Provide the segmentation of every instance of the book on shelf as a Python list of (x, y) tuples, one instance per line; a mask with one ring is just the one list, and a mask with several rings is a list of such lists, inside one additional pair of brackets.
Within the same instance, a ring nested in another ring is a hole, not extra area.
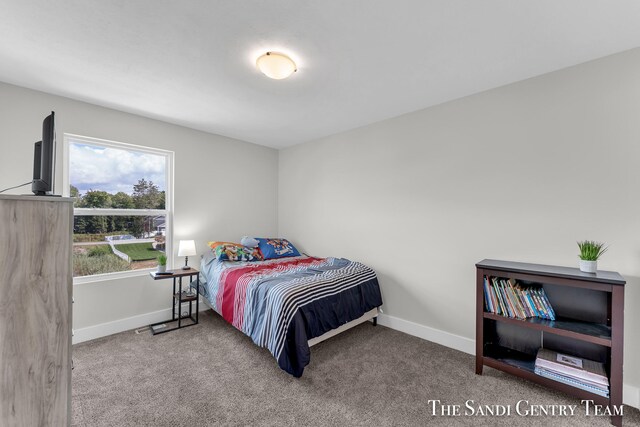
[(587, 359), (572, 356), (560, 353), (548, 349), (540, 348), (536, 358), (536, 366), (557, 372), (564, 375), (573, 376), (577, 378), (593, 382), (598, 384), (609, 385), (608, 379), (603, 364), (599, 362)]
[(568, 378), (574, 381), (577, 381), (585, 384), (586, 385), (591, 387), (607, 389), (608, 387), (608, 380), (605, 384), (601, 381), (593, 381), (585, 379), (579, 378), (575, 376), (568, 374), (560, 374), (557, 370), (544, 368), (539, 365), (535, 366), (536, 373), (542, 374), (545, 373), (549, 374)]
[(513, 317), (510, 307), (507, 301), (498, 278), (494, 277), (492, 280), (494, 289), (499, 300), (500, 305), (502, 313), (502, 315), (509, 317)]
[(509, 308), (512, 314), (512, 317), (517, 318), (521, 318), (520, 311), (517, 303), (514, 299), (513, 294), (510, 287), (504, 279), (500, 281), (501, 286), (507, 301), (509, 305)]
[(523, 319), (530, 317), (523, 306), (519, 291), (516, 288), (516, 284), (514, 280), (511, 279), (504, 281), (506, 287), (510, 295), (512, 301), (512, 305), (513, 305), (516, 312), (516, 317)]
[(542, 370), (535, 368), (534, 372), (538, 375), (547, 378), (596, 394), (604, 397), (609, 399), (609, 391), (608, 387), (599, 387), (593, 386), (584, 382), (565, 376)]
[(493, 312), (504, 316), (508, 316), (508, 314), (505, 307), (500, 294), (497, 290), (498, 285), (494, 280), (497, 278), (492, 278), (492, 282), (489, 284), (489, 288), (492, 295), (493, 295), (496, 302), (496, 311)]
[(527, 297), (527, 290), (521, 287), (521, 285), (516, 283), (515, 285), (516, 293), (524, 310), (526, 318), (532, 317), (536, 317), (537, 313), (533, 311), (529, 304)]
[(556, 352), (542, 348), (538, 351), (535, 363), (535, 373), (542, 376), (588, 391), (592, 392), (605, 397), (609, 397), (609, 381), (603, 364), (599, 362)]
[(524, 320), (528, 318), (535, 317), (550, 320), (555, 320), (555, 314), (547, 297), (543, 287), (539, 285), (526, 285), (519, 283), (515, 280), (496, 277), (484, 277), (484, 289), (485, 307), (486, 311), (502, 316)]
[(495, 312), (494, 307), (491, 295), (489, 289), (488, 281), (486, 277), (484, 277), (483, 284), (484, 293), (485, 311), (490, 312)]
[(522, 288), (522, 292), (523, 292), (526, 298), (527, 304), (530, 309), (532, 313), (532, 317), (542, 317), (542, 315), (535, 303), (531, 291), (528, 289)]

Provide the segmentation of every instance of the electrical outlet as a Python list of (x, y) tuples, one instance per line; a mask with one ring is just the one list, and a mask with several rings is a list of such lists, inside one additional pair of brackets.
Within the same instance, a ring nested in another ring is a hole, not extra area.
[(165, 324), (162, 324), (158, 325), (152, 326), (152, 328), (155, 332), (156, 331), (166, 328), (168, 326)]

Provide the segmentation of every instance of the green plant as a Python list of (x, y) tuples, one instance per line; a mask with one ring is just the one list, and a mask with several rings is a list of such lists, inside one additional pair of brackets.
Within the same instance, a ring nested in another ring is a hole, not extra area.
[(161, 254), (157, 256), (158, 264), (162, 266), (167, 264), (167, 257), (165, 254)]
[(112, 254), (112, 253), (111, 249), (109, 245), (95, 245), (97, 246), (90, 247), (87, 252), (88, 257), (94, 257)]
[(131, 269), (130, 264), (115, 255), (111, 254), (96, 256), (89, 256), (85, 254), (73, 254), (73, 263), (74, 277), (87, 276), (98, 274), (102, 274), (114, 272), (126, 271)]
[(596, 261), (607, 251), (608, 247), (605, 247), (604, 243), (593, 241), (586, 240), (584, 241), (577, 242), (580, 250), (579, 259), (587, 261)]

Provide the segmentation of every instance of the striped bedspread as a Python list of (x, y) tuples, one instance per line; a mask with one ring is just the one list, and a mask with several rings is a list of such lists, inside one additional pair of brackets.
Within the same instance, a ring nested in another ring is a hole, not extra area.
[(319, 258), (300, 256), (257, 262), (221, 262), (211, 257), (203, 259), (201, 267), (201, 291), (215, 311), (235, 327), (247, 335), (259, 346), (267, 348), (278, 361), (280, 367), (295, 376), (301, 376), (310, 359), (308, 340), (360, 317), (368, 311), (383, 304), (375, 272), (363, 264), (339, 258)]

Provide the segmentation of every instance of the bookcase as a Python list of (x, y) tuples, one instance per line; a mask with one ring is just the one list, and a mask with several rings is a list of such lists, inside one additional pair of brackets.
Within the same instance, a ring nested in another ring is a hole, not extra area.
[[(476, 374), (481, 375), (484, 365), (506, 372), (583, 399), (592, 400), (595, 404), (608, 406), (615, 415), (612, 404), (619, 408), (622, 403), (623, 373), (623, 320), (625, 279), (617, 272), (599, 271), (595, 274), (583, 273), (578, 268), (573, 268), (485, 259), (477, 264), (476, 303)], [(527, 285), (542, 286), (557, 316), (555, 321), (532, 317), (523, 321), (485, 311), (484, 277), (511, 279)], [(542, 347), (561, 353), (593, 360), (604, 364), (610, 385), (608, 398), (538, 375), (534, 371), (537, 350)], [(622, 416), (611, 416), (612, 425), (622, 426)]]

